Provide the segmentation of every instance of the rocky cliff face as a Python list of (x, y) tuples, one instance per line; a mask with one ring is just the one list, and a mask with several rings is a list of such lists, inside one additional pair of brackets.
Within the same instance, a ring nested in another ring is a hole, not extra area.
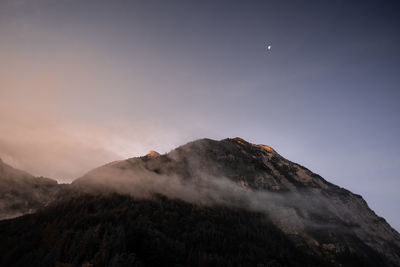
[(99, 186), (121, 192), (144, 196), (156, 193), (164, 194), (172, 198), (179, 198), (189, 202), (209, 205), (218, 204), (247, 208), (266, 213), (278, 227), (290, 236), (297, 245), (307, 248), (319, 255), (335, 260), (335, 255), (353, 252), (386, 264), (400, 265), (400, 236), (387, 222), (372, 211), (362, 197), (328, 182), (318, 175), (303, 167), (284, 158), (269, 146), (251, 144), (239, 138), (218, 141), (203, 139), (182, 146), (164, 155), (153, 154), (143, 157), (130, 159), (106, 165), (90, 172), (82, 178), (76, 180), (73, 184), (78, 187)]

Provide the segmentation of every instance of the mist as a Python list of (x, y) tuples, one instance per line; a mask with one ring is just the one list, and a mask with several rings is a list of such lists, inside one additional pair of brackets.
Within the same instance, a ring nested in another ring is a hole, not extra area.
[[(178, 199), (198, 205), (211, 206), (216, 205), (250, 210), (263, 213), (288, 233), (295, 233), (307, 229), (337, 229), (344, 228), (347, 223), (351, 224), (356, 218), (355, 207), (346, 206), (340, 199), (324, 195), (319, 191), (308, 190), (304, 191), (293, 190), (280, 192), (252, 188), (246, 183), (246, 179), (236, 182), (215, 170), (220, 169), (217, 162), (209, 164), (199, 159), (200, 156), (193, 151), (183, 159), (177, 150), (161, 156), (154, 156), (148, 155), (144, 157), (127, 159), (123, 161), (116, 161), (91, 171), (75, 181), (73, 185), (90, 192), (115, 192), (132, 195), (133, 197), (150, 199), (155, 195), (160, 194), (172, 199)], [(167, 164), (161, 162), (167, 159), (171, 161), (171, 165), (176, 167), (175, 171), (169, 170)], [(325, 217), (327, 221), (318, 222), (313, 216), (317, 215)], [(182, 160), (188, 164), (185, 168), (179, 165)], [(181, 148), (187, 152), (191, 150), (185, 147)], [(353, 230), (359, 227), (353, 226)]]
[[(52, 1), (48, 0), (32, 1), (2, 0), (0, 7), (0, 157), (9, 164), (38, 176), (47, 176), (62, 182), (70, 182), (93, 168), (114, 160), (143, 155), (153, 149), (163, 153), (191, 140), (207, 137), (217, 139), (240, 136), (255, 143), (268, 143), (288, 158), (312, 169), (334, 183), (363, 195), (375, 210), (400, 230), (400, 217), (396, 204), (399, 200), (400, 127), (397, 121), (400, 98), (399, 89), (399, 4), (370, 2), (363, 5), (333, 1), (323, 4), (314, 2), (292, 5), (280, 2), (249, 4), (244, 1), (229, 3), (206, 1), (192, 3), (181, 1)], [(266, 42), (274, 47), (269, 54), (265, 50)]]
[(155, 148), (161, 151), (168, 151), (171, 143), (177, 143), (186, 139), (177, 133), (164, 134), (158, 126), (141, 124), (139, 127), (128, 123), (114, 121), (110, 123), (94, 122), (87, 122), (77, 119), (64, 119), (60, 122), (60, 113), (44, 106), (40, 111), (29, 109), (22, 102), (20, 106), (8, 107), (0, 104), (0, 158), (9, 165), (28, 172), (36, 176), (42, 176), (51, 178), (61, 182), (68, 183), (81, 176), (89, 170), (115, 160), (146, 154), (150, 149)]

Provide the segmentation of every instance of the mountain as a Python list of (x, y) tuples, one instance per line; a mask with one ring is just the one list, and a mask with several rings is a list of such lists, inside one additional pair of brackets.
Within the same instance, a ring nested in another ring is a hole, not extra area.
[(44, 207), (57, 198), (57, 197), (65, 187), (57, 183), (57, 181), (48, 178), (40, 177), (35, 177), (30, 174), (12, 167), (6, 164), (0, 158), (0, 220), (19, 216), (25, 214), (34, 212), (39, 208)]
[[(97, 266), (181, 266), (185, 265), (220, 266), (400, 266), (400, 236), (387, 222), (372, 211), (362, 197), (331, 183), (304, 167), (285, 159), (269, 146), (252, 144), (240, 138), (218, 140), (202, 139), (189, 143), (162, 155), (152, 150), (148, 155), (110, 163), (93, 170), (73, 182), (69, 187), (72, 196), (56, 202), (34, 214), (0, 222), (0, 238), (7, 241), (0, 243), (1, 266), (22, 266), (26, 264), (48, 266), (76, 266), (86, 264)], [(25, 245), (21, 247), (20, 240), (24, 240)]]
[(299, 246), (305, 247), (334, 261), (337, 253), (353, 252), (366, 258), (375, 253), (382, 256), (389, 264), (400, 265), (400, 236), (387, 222), (372, 211), (362, 197), (328, 182), (318, 175), (303, 167), (284, 158), (269, 146), (252, 144), (240, 138), (217, 141), (206, 139), (194, 141), (178, 148), (164, 155), (151, 154), (144, 157), (130, 159), (109, 164), (94, 170), (73, 182), (74, 185), (91, 185), (97, 187), (112, 188), (118, 192), (131, 193), (142, 197), (154, 193), (160, 193), (172, 198), (179, 198), (189, 202), (209, 205), (218, 204), (234, 207), (243, 207), (251, 210), (268, 214), (273, 222)]

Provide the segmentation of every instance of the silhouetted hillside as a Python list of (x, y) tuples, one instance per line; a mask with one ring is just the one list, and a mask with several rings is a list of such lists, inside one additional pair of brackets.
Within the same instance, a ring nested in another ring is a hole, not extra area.
[(30, 174), (12, 167), (6, 164), (0, 159), (0, 220), (2, 219), (11, 218), (34, 212), (39, 208), (46, 206), (51, 202), (61, 197), (68, 186), (60, 185), (54, 180), (42, 177), (35, 177)]
[[(110, 163), (95, 169), (68, 185), (61, 185), (41, 179), (39, 185), (31, 182), (38, 178), (14, 175), (4, 191), (6, 203), (19, 203), (21, 198), (27, 206), (39, 203), (34, 208), (43, 208), (39, 213), (11, 220), (0, 222), (1, 260), (3, 266), (24, 266), (29, 263), (38, 266), (80, 266), (85, 263), (103, 266), (309, 266), (400, 266), (400, 236), (387, 222), (372, 211), (362, 197), (329, 182), (304, 167), (285, 159), (269, 146), (252, 144), (240, 138), (218, 140), (203, 139), (191, 142), (162, 155), (154, 151), (145, 156)], [(28, 192), (22, 197), (9, 198), (14, 192)], [(27, 213), (23, 206), (19, 212)]]
[(368, 206), (361, 196), (352, 193), (331, 183), (302, 166), (285, 159), (269, 146), (252, 144), (240, 138), (218, 140), (202, 139), (191, 142), (163, 155), (154, 154), (111, 163), (96, 169), (75, 181), (73, 185), (89, 192), (96, 192), (112, 191), (131, 194), (142, 197), (148, 197), (155, 193), (163, 194), (171, 198), (178, 198), (188, 202), (207, 206), (220, 205), (236, 207), (267, 214), (273, 223), (289, 236), (296, 245), (303, 246), (332, 260), (339, 254), (345, 254), (349, 251), (373, 260), (375, 254), (381, 255), (387, 265), (400, 265), (400, 236), (384, 219), (377, 216)]
[[(332, 266), (322, 255), (303, 251), (295, 246), (290, 239), (263, 214), (249, 211), (218, 206), (212, 207), (199, 206), (176, 200), (171, 200), (157, 195), (150, 200), (136, 200), (128, 196), (114, 195), (105, 196), (85, 196), (57, 204), (35, 214), (0, 222), (0, 266), (80, 266), (86, 263), (95, 266)], [(381, 263), (378, 256), (364, 259), (350, 252), (337, 255), (337, 260), (346, 266), (376, 266)]]

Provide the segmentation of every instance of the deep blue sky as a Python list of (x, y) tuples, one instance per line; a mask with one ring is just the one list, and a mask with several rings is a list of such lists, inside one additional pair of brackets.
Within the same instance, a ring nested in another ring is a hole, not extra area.
[[(165, 153), (176, 146), (197, 138), (206, 137), (217, 139), (239, 136), (251, 142), (271, 145), (282, 155), (307, 167), (332, 182), (362, 195), (376, 212), (387, 219), (395, 228), (400, 229), (399, 191), (400, 185), (400, 104), (400, 33), (400, 7), (397, 1), (111, 1), (46, 0), (26, 1), (2, 0), (0, 6), (0, 155), (6, 162), (36, 174), (50, 176), (67, 182), (91, 168), (112, 160), (141, 155), (152, 148)], [(267, 44), (273, 45), (270, 51), (264, 50)]]

